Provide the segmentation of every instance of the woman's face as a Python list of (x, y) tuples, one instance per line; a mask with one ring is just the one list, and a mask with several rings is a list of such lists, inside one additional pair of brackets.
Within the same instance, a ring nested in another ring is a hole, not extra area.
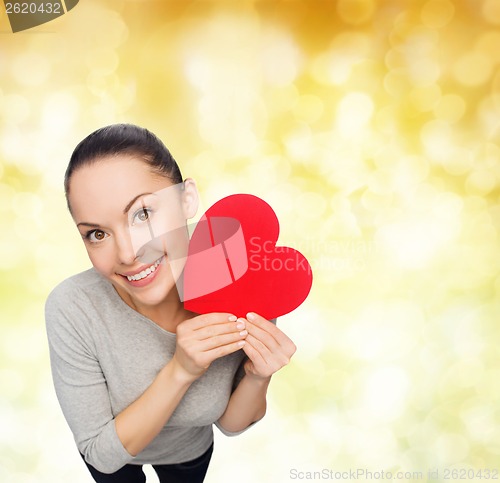
[(145, 162), (131, 155), (120, 155), (102, 159), (78, 169), (72, 175), (69, 187), (69, 202), (74, 220), (83, 239), (90, 259), (96, 270), (113, 284), (119, 294), (128, 304), (137, 309), (155, 306), (165, 301), (169, 295), (176, 297), (175, 284), (182, 268), (183, 258), (187, 252), (187, 237), (186, 220), (196, 213), (198, 199), (194, 181), (186, 180), (183, 187), (173, 184), (171, 180), (152, 172)]

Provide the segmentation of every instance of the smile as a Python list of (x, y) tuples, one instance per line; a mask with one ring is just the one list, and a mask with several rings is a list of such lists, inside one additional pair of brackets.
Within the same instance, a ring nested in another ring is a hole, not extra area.
[(141, 280), (145, 278), (149, 275), (154, 272), (161, 262), (163, 258), (163, 256), (160, 258), (153, 264), (149, 267), (145, 269), (140, 272), (133, 275), (127, 275), (126, 278), (130, 281), (136, 281)]

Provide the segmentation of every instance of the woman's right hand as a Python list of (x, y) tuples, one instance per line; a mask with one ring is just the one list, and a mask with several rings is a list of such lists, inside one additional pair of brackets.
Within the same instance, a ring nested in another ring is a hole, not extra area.
[(203, 374), (214, 360), (240, 350), (245, 344), (245, 339), (248, 334), (245, 328), (244, 321), (229, 313), (208, 313), (184, 321), (177, 326), (177, 339), (176, 350), (172, 360), (180, 378), (192, 383)]

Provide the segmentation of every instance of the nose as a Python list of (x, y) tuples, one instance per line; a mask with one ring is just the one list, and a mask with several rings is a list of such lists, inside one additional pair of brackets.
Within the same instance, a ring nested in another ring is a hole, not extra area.
[(115, 241), (117, 258), (119, 262), (124, 265), (131, 265), (136, 261), (137, 256), (133, 248), (131, 240), (129, 234), (121, 234), (118, 236), (116, 236)]

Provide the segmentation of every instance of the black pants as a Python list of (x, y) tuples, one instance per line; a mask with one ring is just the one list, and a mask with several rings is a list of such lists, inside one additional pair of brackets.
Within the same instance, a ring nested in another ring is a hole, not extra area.
[[(160, 483), (203, 483), (213, 451), (213, 443), (208, 450), (201, 456), (193, 460), (184, 463), (163, 465), (152, 465), (159, 478)], [(101, 483), (146, 483), (146, 477), (142, 469), (142, 465), (127, 464), (116, 472), (111, 474), (101, 473), (92, 466), (85, 462), (91, 474), (96, 482)]]

